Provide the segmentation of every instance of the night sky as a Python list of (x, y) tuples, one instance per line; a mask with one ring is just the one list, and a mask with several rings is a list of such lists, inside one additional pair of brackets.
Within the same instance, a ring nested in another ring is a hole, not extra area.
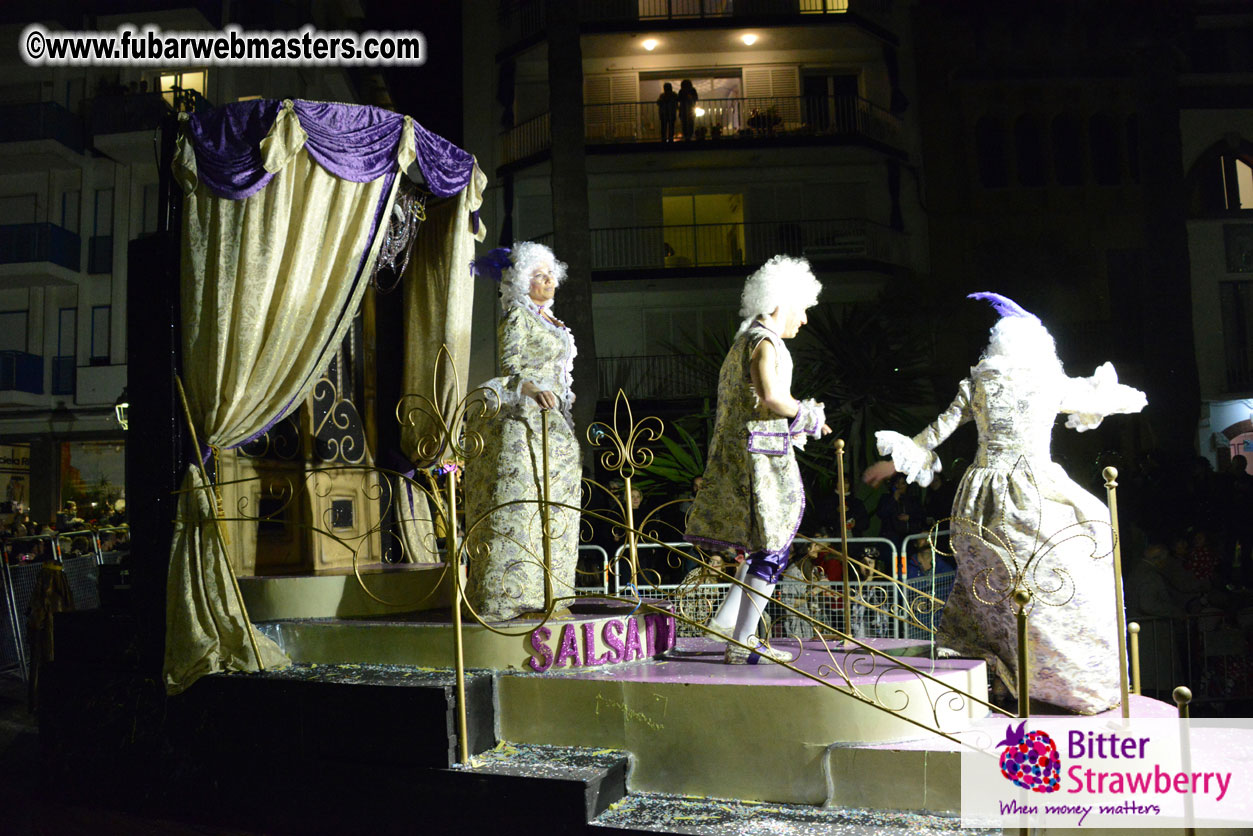
[[(424, 66), (386, 68), (384, 74), (398, 110), (413, 117), (426, 128), (459, 145), (463, 145), (462, 124), (462, 81), (461, 2), (418, 2), (407, 4), (393, 4), (376, 1), (365, 3), (367, 24), (378, 30), (419, 30), (427, 39), (428, 59)], [(487, 23), (494, 27), (494, 20)]]

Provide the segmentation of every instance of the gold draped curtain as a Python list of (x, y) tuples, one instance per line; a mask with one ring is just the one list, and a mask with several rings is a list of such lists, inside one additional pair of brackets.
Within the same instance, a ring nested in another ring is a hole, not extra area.
[[(304, 400), (346, 332), (361, 301), (394, 197), (397, 178), (360, 183), (340, 179), (312, 161), (304, 147), (305, 134), (289, 102), (282, 108), (261, 147), (264, 167), (275, 175), (260, 191), (240, 201), (217, 197), (195, 177), (196, 163), (189, 139), (180, 136), (176, 173), (185, 190), (181, 279), (184, 386), (189, 417), (200, 444), (216, 448), (238, 445)], [(202, 675), (220, 671), (251, 671), (288, 664), (281, 650), (252, 627), (232, 573), (212, 488), (196, 462), (186, 472), (178, 503), (168, 576), (164, 682), (168, 693), (180, 693)], [(407, 118), (397, 158), (398, 172), (407, 169), (415, 158), (412, 124)], [(475, 209), (464, 197), (471, 191), (480, 203), (484, 176), (475, 168), (471, 186), (447, 203)], [(468, 284), (468, 254), (457, 278), (445, 283)], [(447, 316), (461, 316), (468, 330), (469, 312), (444, 306)], [(384, 202), (379, 228), (370, 233), (381, 198)]]
[[(468, 268), (474, 256), (474, 244), (486, 237), (483, 223), (474, 230), (470, 214), (480, 207), (487, 178), (476, 169), (469, 184), (460, 194), (427, 209), (427, 221), (422, 225), (404, 285), (405, 354), (403, 367), (402, 392), (431, 398), (444, 416), (450, 416), (467, 389), (474, 284)], [(425, 494), (413, 488), (411, 495), (414, 509), (410, 513), (409, 494), (401, 479), (396, 490), (399, 523), (407, 560), (414, 562), (434, 562), (440, 560), (435, 551), (435, 533), (432, 513)], [(424, 436), (438, 436), (439, 428), (424, 416), (415, 414), (414, 426), (403, 426), (401, 441), (404, 453), (412, 461), (418, 461), (418, 441)], [(449, 355), (440, 357), (441, 347), (446, 347)], [(428, 465), (434, 462), (422, 461), (418, 465)]]

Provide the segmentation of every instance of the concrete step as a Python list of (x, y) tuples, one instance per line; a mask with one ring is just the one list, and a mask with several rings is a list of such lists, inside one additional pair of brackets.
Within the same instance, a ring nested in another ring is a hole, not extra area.
[(496, 776), (536, 782), (538, 792), (552, 804), (554, 795), (568, 796), (573, 792), (582, 792), (582, 802), (587, 821), (593, 820), (625, 796), (630, 754), (620, 750), (521, 744), (502, 742), (493, 749), (472, 757), (469, 763), (455, 766), (452, 770), (471, 774)]

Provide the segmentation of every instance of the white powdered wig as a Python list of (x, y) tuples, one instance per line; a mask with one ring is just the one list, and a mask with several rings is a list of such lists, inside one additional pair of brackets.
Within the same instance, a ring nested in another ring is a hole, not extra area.
[(1006, 363), (1018, 366), (1061, 369), (1061, 363), (1057, 356), (1054, 339), (1042, 323), (1033, 317), (1019, 316), (1004, 316), (991, 328), (989, 341), (979, 362)]
[(784, 303), (792, 302), (807, 309), (817, 304), (822, 285), (815, 277), (807, 260), (803, 258), (794, 258), (784, 255), (776, 255), (746, 280), (742, 295), (740, 315), (743, 319), (738, 333), (743, 333), (758, 316), (771, 314)]
[(556, 259), (552, 250), (546, 245), (533, 242), (515, 242), (511, 248), (510, 259), (513, 265), (502, 272), (500, 287), (502, 306), (506, 309), (511, 305), (533, 305), (529, 299), (532, 273), (537, 266), (549, 265), (554, 279), (558, 287), (567, 275), (567, 265)]

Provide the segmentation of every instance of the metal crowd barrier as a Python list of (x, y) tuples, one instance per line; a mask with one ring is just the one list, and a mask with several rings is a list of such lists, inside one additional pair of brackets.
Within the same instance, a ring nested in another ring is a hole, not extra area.
[[(901, 599), (915, 589), (945, 601), (955, 581), (956, 572), (936, 572), (934, 564), (929, 576), (907, 579), (904, 560), (890, 539), (864, 537), (848, 539), (852, 557), (872, 560), (881, 571), (885, 569), (898, 580), (862, 581), (858, 586), (861, 595), (894, 610), (907, 602)], [(844, 585), (842, 581), (823, 581), (810, 584), (801, 592), (801, 584), (784, 577), (774, 593), (778, 600), (836, 629), (846, 632), (840, 596)], [(691, 613), (713, 615), (731, 587), (729, 583), (705, 584), (695, 588), (681, 584), (648, 585), (640, 591), (647, 597), (683, 604)], [(856, 603), (851, 614), (851, 634), (856, 637), (929, 639), (932, 634), (916, 625), (911, 625)], [(765, 609), (774, 638), (799, 633), (805, 638), (812, 636), (812, 627), (773, 601)], [(608, 592), (611, 586), (615, 595), (622, 595), (627, 585), (621, 573), (611, 572), (605, 563), (603, 587), (587, 584), (580, 587), (590, 592)], [(690, 543), (680, 541), (667, 543), (637, 543), (643, 566), (649, 566), (645, 556), (651, 551), (669, 548), (687, 551), (695, 548)], [(679, 623), (679, 636), (701, 636), (704, 631)], [(840, 538), (806, 538), (821, 543), (839, 545)], [(939, 611), (927, 616), (932, 630), (939, 617)], [(621, 559), (626, 551), (625, 544), (615, 552), (616, 559)], [(907, 541), (925, 540), (928, 534), (911, 536)], [(947, 541), (946, 531), (938, 535)], [(669, 560), (668, 551), (662, 559)]]
[(583, 590), (596, 593), (607, 594), (609, 590), (609, 564), (608, 555), (604, 548), (597, 545), (585, 544), (577, 547), (581, 557), (585, 554), (599, 555), (598, 566), (596, 577), (600, 579), (600, 584), (587, 583), (592, 579), (591, 575), (581, 572), (576, 575), (576, 590)]
[(1175, 682), (1193, 682), (1194, 703), (1253, 700), (1253, 661), (1250, 657), (1250, 639), (1253, 634), (1249, 610), (1235, 614), (1219, 611), (1195, 613), (1184, 617), (1148, 616), (1129, 614), (1129, 619), (1139, 624), (1139, 647), (1141, 692), (1169, 700)]
[[(101, 551), (101, 534), (128, 532), (126, 527), (107, 527), (12, 538), (5, 542), (1, 573), (3, 608), (0, 619), (0, 671), (18, 669), (24, 678), (28, 677), (31, 661), (30, 639), (28, 633), (28, 619), (39, 573), (46, 562), (55, 562), (63, 566), (76, 610), (94, 609), (100, 606), (99, 576), (101, 565), (118, 563), (124, 553), (119, 551)], [(20, 561), (24, 549), (38, 543), (45, 544), (39, 560)], [(86, 539), (91, 551), (81, 554), (67, 553), (65, 546), (80, 538)]]
[(10, 567), (7, 561), (0, 560), (0, 567), (3, 571), (3, 588), (0, 597), (3, 602), (3, 621), (0, 632), (0, 671), (7, 671), (17, 668), (24, 679), (28, 676), (26, 649), (18, 626), (20, 622), (14, 592), (15, 584)]

